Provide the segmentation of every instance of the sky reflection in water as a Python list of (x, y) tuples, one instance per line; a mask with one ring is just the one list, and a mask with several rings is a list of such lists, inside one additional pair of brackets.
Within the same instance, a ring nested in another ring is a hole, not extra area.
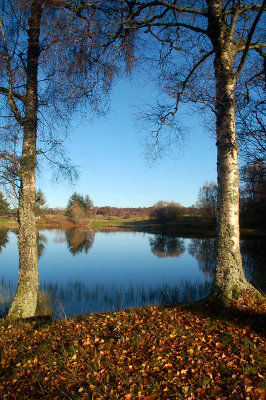
[[(162, 304), (183, 301), (192, 301), (207, 295), (214, 273), (214, 239), (190, 239), (135, 232), (93, 232), (75, 229), (67, 231), (54, 229), (39, 231), (38, 249), (39, 253), (39, 275), (41, 291), (49, 294), (55, 317), (66, 315), (103, 311), (152, 304)], [(15, 289), (18, 273), (18, 262), (17, 239), (15, 232), (0, 231), (0, 296), (2, 291), (2, 305)], [(242, 242), (243, 261), (248, 279), (257, 281), (261, 289), (265, 289), (265, 246), (254, 240)]]

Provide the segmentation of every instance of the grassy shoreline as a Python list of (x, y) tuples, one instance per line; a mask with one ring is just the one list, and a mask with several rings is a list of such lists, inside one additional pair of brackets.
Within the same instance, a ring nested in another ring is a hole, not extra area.
[(164, 224), (160, 223), (154, 219), (141, 218), (137, 219), (131, 218), (132, 219), (116, 220), (102, 220), (96, 221), (92, 223), (92, 228), (97, 229), (110, 229), (114, 228), (127, 229), (137, 231), (155, 233), (182, 234), (204, 234), (210, 236), (214, 234), (214, 221), (211, 219), (196, 217), (190, 217), (180, 217), (175, 221), (171, 223)]
[[(170, 223), (162, 224), (153, 219), (146, 218), (128, 218), (122, 219), (114, 217), (98, 219), (92, 221), (86, 220), (79, 224), (75, 224), (68, 220), (65, 220), (61, 222), (56, 222), (51, 218), (42, 217), (36, 220), (36, 225), (38, 229), (53, 229), (57, 228), (66, 229), (71, 229), (75, 228), (88, 229), (99, 231), (126, 230), (163, 234), (185, 236), (191, 237), (201, 235), (207, 237), (213, 237), (215, 234), (215, 222), (214, 218), (202, 217), (183, 216)], [(241, 227), (241, 237), (266, 237), (266, 230), (256, 228)], [(15, 218), (11, 219), (0, 217), (0, 228), (7, 229), (18, 229), (18, 224)]]
[(96, 399), (145, 400), (166, 399), (264, 399), (265, 391), (265, 360), (263, 356), (265, 345), (265, 338), (262, 330), (265, 325), (265, 300), (256, 303), (252, 302), (234, 303), (230, 309), (222, 310), (213, 309), (202, 302), (185, 306), (169, 307), (146, 307), (102, 314), (94, 314), (57, 321), (38, 319), (11, 324), (3, 320), (0, 324), (0, 349), (2, 369), (0, 373), (0, 398), (5, 399), (68, 399), (77, 400)]

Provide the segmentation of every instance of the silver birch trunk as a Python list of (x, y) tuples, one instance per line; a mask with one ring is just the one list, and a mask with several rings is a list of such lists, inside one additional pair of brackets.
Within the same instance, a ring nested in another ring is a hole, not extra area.
[(217, 155), (218, 195), (217, 234), (217, 244), (215, 286), (214, 296), (226, 304), (233, 298), (239, 298), (243, 290), (255, 290), (252, 285), (248, 282), (244, 274), (240, 250), (239, 205), (239, 179), (238, 156), (238, 149), (235, 124), (235, 104), (234, 95), (236, 80), (233, 70), (235, 54), (233, 31), (228, 33), (226, 22), (223, 15), (222, 0), (208, 0), (209, 22), (208, 32), (209, 36), (212, 41), (215, 54), (214, 66), (216, 85), (216, 121)]
[(37, 0), (33, 0), (31, 7), (31, 14), (29, 18), (27, 65), (26, 71), (27, 75), (26, 100), (25, 115), (23, 126), (24, 132), (22, 153), (20, 171), (20, 176), (21, 184), (19, 196), (19, 233), (18, 237), (19, 257), (19, 274), (17, 291), (8, 314), (9, 319), (29, 318), (34, 316), (37, 304), (38, 290), (38, 264), (37, 241), (35, 218), (35, 194), (36, 190), (35, 179), (36, 157), (37, 117), (38, 104), (37, 101), (38, 77), (38, 64), (40, 52), (40, 46), (39, 42), (40, 32), (40, 26), (42, 11), (41, 1)]
[(242, 290), (253, 289), (246, 279), (244, 274), (240, 250), (239, 208), (239, 180), (238, 157), (238, 147), (236, 138), (235, 121), (234, 88), (234, 82), (223, 82), (217, 85), (217, 99), (223, 99), (223, 102), (217, 105), (217, 162), (218, 184), (218, 204), (217, 227), (217, 248), (216, 263), (215, 286), (218, 295), (223, 302), (226, 303), (231, 299), (240, 297)]
[(19, 274), (17, 291), (8, 314), (9, 319), (29, 318), (34, 316), (37, 304), (38, 290), (38, 265), (37, 242), (35, 220), (35, 167), (30, 171), (28, 170), (26, 174), (21, 178), (21, 186), (19, 202), (19, 232), (18, 236), (19, 258)]

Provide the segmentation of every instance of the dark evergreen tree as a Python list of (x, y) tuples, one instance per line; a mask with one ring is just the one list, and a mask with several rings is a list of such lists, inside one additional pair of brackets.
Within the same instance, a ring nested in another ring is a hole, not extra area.
[(4, 215), (8, 214), (10, 210), (9, 205), (9, 204), (6, 199), (5, 199), (3, 194), (0, 191), (0, 215)]
[(0, 254), (1, 252), (3, 247), (6, 247), (6, 245), (8, 242), (8, 230), (0, 230)]
[(89, 213), (93, 208), (93, 203), (89, 196), (88, 195), (84, 196), (75, 192), (70, 197), (67, 205), (66, 212), (67, 217), (71, 217), (73, 213), (73, 207), (75, 203), (79, 208), (80, 208), (84, 215), (84, 217), (89, 215)]
[(35, 208), (36, 212), (36, 216), (38, 216), (45, 212), (47, 209), (48, 208), (46, 199), (44, 194), (41, 189), (38, 189), (36, 192), (36, 206)]

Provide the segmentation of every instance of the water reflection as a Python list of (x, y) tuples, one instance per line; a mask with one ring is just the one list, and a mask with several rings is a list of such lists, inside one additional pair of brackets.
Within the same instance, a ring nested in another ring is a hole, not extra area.
[(8, 230), (0, 230), (0, 254), (1, 252), (3, 247), (7, 247), (6, 246), (8, 242)]
[(66, 235), (65, 233), (67, 232), (63, 229), (54, 229), (53, 232), (54, 234), (53, 241), (56, 245), (57, 244), (65, 243), (66, 241)]
[(158, 234), (153, 237), (149, 239), (150, 247), (151, 245), (151, 250), (153, 254), (160, 258), (167, 257), (178, 257), (182, 254), (183, 254), (185, 250), (184, 239), (178, 237), (168, 236), (162, 234)]
[(204, 238), (202, 239), (191, 239), (188, 249), (189, 254), (190, 254), (197, 259), (200, 270), (204, 273), (205, 276), (213, 279), (215, 274), (215, 239), (211, 238)]
[(73, 228), (75, 229), (65, 231), (65, 236), (67, 243), (68, 248), (72, 255), (76, 255), (76, 254), (84, 252), (86, 255), (88, 252), (92, 247), (94, 242), (95, 233), (93, 231), (89, 231), (83, 230), (77, 228)]
[[(115, 284), (105, 285), (101, 283), (97, 283), (93, 287), (89, 287), (81, 281), (68, 282), (65, 286), (51, 282), (40, 284), (37, 309), (37, 315), (48, 315), (49, 313), (56, 319), (68, 316), (82, 314), (88, 314), (92, 312), (104, 312), (148, 305), (170, 305), (180, 303), (188, 303), (207, 296), (210, 292), (211, 282), (207, 281), (203, 282), (199, 281), (192, 282), (186, 281), (181, 281), (174, 284), (169, 284), (165, 283), (159, 286), (131, 285), (126, 288), (124, 286)], [(15, 292), (14, 288), (3, 279), (0, 283), (0, 316), (6, 315)]]
[(249, 280), (261, 291), (266, 292), (266, 246), (265, 239), (250, 239), (241, 241), (241, 247), (243, 266), (246, 275)]
[(15, 295), (16, 288), (11, 282), (7, 282), (3, 277), (0, 282), (0, 317), (3, 316), (7, 315), (9, 309), (13, 298)]
[[(265, 267), (266, 263), (266, 246), (265, 239), (261, 238), (261, 239), (255, 238), (257, 239), (252, 239), (240, 240), (243, 268), (246, 276), (249, 281), (262, 292), (266, 292), (266, 271)], [(215, 249), (216, 243), (215, 239), (206, 238), (202, 239), (191, 239), (188, 249), (188, 252), (197, 259), (200, 269), (206, 277), (213, 279), (215, 274)]]
[(37, 234), (37, 245), (38, 259), (40, 259), (44, 253), (47, 245), (47, 240), (46, 235), (38, 231)]
[[(52, 312), (57, 319), (66, 315), (104, 311), (153, 304), (171, 304), (181, 302), (190, 302), (208, 295), (215, 270), (215, 239), (187, 239), (171, 236), (126, 232), (96, 233), (85, 230), (73, 229), (68, 231), (62, 230), (43, 230), (38, 232), (38, 253), (40, 260), (40, 287), (38, 311)], [(0, 230), (0, 314), (5, 314), (16, 291), (16, 286), (18, 263), (16, 231)], [(262, 290), (266, 291), (265, 276), (266, 254), (265, 239), (241, 240), (241, 247), (244, 270), (249, 280)], [(75, 256), (75, 263), (72, 256)]]

